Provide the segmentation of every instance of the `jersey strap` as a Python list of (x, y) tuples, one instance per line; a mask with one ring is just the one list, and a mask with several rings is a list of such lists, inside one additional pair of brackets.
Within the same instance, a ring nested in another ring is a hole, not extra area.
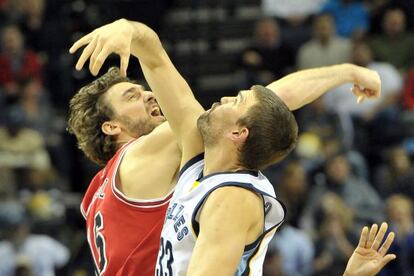
[[(262, 197), (264, 203), (263, 207), (265, 217), (269, 215), (273, 217), (278, 218), (276, 222), (266, 223), (266, 217), (265, 220), (265, 228), (262, 234), (263, 235), (277, 227), (283, 222), (286, 216), (287, 211), (285, 205), (279, 200), (275, 197), (253, 186), (252, 184), (243, 182), (225, 182), (221, 184), (214, 187), (208, 191), (198, 203), (195, 208), (192, 215), (191, 222), (194, 234), (197, 237), (199, 233), (199, 224), (198, 220), (200, 213), (201, 208), (209, 195), (217, 189), (222, 187), (231, 186), (243, 188), (251, 191), (258, 194)], [(253, 246), (259, 242), (259, 237), (256, 241), (251, 244), (246, 246), (245, 250), (251, 249)], [(280, 206), (272, 206), (275, 204)], [(265, 200), (266, 197), (269, 200)]]

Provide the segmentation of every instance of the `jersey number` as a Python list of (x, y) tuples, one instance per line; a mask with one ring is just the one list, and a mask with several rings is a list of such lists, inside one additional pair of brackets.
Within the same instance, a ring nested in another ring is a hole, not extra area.
[(99, 211), (95, 216), (94, 235), (95, 233), (95, 242), (97, 249), (98, 255), (99, 255), (97, 259), (98, 259), (99, 263), (97, 263), (97, 270), (99, 275), (105, 271), (107, 262), (105, 250), (105, 240), (103, 235), (101, 232), (104, 226), (104, 222), (102, 214)]
[[(160, 246), (160, 254), (157, 266), (156, 273), (157, 276), (173, 276), (172, 265), (174, 261), (172, 250), (172, 245), (170, 241), (167, 240), (166, 239), (164, 243), (164, 238), (161, 237)], [(164, 271), (163, 267), (163, 263), (164, 257), (167, 261), (166, 271)]]

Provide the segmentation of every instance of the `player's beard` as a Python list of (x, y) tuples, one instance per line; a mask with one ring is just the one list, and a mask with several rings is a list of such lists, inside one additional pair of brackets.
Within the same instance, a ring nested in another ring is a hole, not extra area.
[(197, 127), (200, 132), (201, 136), (202, 136), (205, 147), (211, 147), (217, 144), (219, 133), (220, 132), (216, 130), (212, 124), (211, 116), (209, 111), (205, 111), (198, 119), (197, 122)]
[(124, 125), (126, 129), (125, 129), (128, 133), (131, 136), (137, 138), (141, 136), (146, 135), (153, 131), (161, 122), (155, 121), (156, 120), (151, 120), (149, 117), (137, 120), (133, 120), (130, 118), (126, 116), (120, 116), (122, 117), (118, 118)]

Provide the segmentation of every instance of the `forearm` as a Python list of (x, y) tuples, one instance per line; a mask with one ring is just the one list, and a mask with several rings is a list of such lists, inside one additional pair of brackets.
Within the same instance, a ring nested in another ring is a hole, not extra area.
[(357, 66), (350, 64), (343, 64), (339, 65), (336, 65), (312, 69), (303, 70), (290, 74), (283, 78), (268, 85), (267, 87), (276, 93), (285, 103), (291, 110), (297, 109), (317, 99), (330, 90), (345, 83), (354, 82), (356, 72), (359, 68)]
[(196, 127), (197, 119), (204, 111), (202, 107), (194, 97), (191, 89), (185, 80), (177, 70), (164, 49), (156, 33), (142, 23), (127, 21), (132, 30), (131, 54), (138, 58), (146, 80), (147, 81), (172, 129), (177, 138), (177, 141), (183, 151), (183, 159), (187, 154), (192, 157), (194, 153), (199, 153), (202, 149), (203, 143)]

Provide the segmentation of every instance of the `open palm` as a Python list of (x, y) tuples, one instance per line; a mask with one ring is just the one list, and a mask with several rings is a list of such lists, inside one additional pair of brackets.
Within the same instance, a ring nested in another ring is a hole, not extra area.
[(375, 223), (370, 230), (366, 227), (363, 228), (358, 245), (348, 262), (344, 275), (349, 275), (368, 276), (377, 274), (387, 263), (396, 258), (396, 255), (392, 254), (386, 254), (394, 239), (394, 232), (389, 233), (385, 241), (381, 247), (380, 246), (387, 231), (388, 227), (387, 223), (382, 223), (382, 224), (378, 232), (378, 227)]

